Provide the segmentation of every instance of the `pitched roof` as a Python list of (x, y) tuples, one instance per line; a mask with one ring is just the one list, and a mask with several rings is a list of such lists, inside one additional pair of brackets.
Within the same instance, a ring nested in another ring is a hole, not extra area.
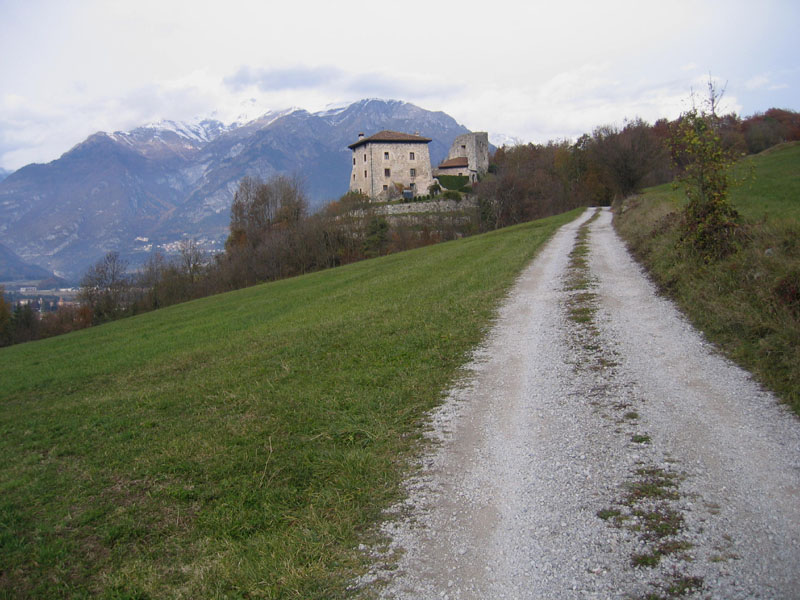
[(363, 144), (370, 142), (404, 142), (427, 143), (431, 142), (433, 140), (421, 136), (387, 130), (383, 130), (369, 137), (360, 139), (347, 147), (353, 149)]
[(444, 168), (467, 167), (469, 165), (467, 157), (457, 157), (450, 159), (446, 160), (439, 165), (439, 168)]

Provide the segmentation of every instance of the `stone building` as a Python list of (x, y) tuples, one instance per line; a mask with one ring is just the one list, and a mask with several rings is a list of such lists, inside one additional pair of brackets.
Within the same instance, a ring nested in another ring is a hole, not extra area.
[(451, 146), (446, 160), (441, 163), (436, 171), (436, 175), (461, 175), (469, 177), (470, 183), (474, 183), (481, 176), (487, 172), (489, 164), (489, 144), (487, 132), (474, 132), (458, 136)]
[[(446, 175), (469, 176), (470, 174), (468, 157), (456, 157), (447, 159), (440, 164), (436, 170), (436, 176)], [(471, 177), (470, 182), (474, 181)]]
[(351, 192), (360, 192), (374, 199), (388, 199), (402, 195), (408, 197), (428, 194), (428, 189), (433, 183), (433, 178), (428, 145), (431, 139), (415, 135), (385, 130), (368, 137), (360, 133), (358, 141), (348, 146), (353, 152), (351, 180), (349, 188)]

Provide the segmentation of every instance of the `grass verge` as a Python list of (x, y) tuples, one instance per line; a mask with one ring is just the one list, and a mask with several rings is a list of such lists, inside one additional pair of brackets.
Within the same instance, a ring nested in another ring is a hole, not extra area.
[(752, 173), (743, 184), (733, 190), (731, 200), (744, 218), (748, 240), (740, 251), (718, 262), (706, 265), (695, 259), (678, 241), (682, 195), (668, 186), (654, 188), (617, 206), (615, 222), (618, 231), (661, 288), (678, 303), (696, 326), (734, 360), (755, 374), (759, 380), (778, 394), (796, 413), (800, 415), (800, 167), (800, 144), (795, 142), (777, 147), (742, 162), (739, 168), (742, 173)]
[(387, 506), (398, 498), (409, 455), (417, 449), (423, 415), (441, 400), (443, 390), (453, 382), (470, 349), (482, 339), (498, 304), (520, 271), (556, 228), (577, 216), (577, 211), (496, 232), (195, 301), (68, 335), (0, 350), (0, 455), (0, 597), (199, 598), (344, 598), (348, 581), (364, 568), (365, 557), (356, 549)]

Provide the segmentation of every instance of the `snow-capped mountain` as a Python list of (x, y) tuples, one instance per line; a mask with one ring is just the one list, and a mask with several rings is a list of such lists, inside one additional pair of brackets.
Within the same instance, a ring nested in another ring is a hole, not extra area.
[(500, 133), (490, 132), (489, 137), (490, 143), (496, 147), (501, 147), (505, 146), (510, 147), (525, 144), (524, 140), (518, 137)]
[(156, 123), (145, 125), (140, 129), (152, 130), (158, 135), (162, 135), (170, 133), (182, 138), (200, 143), (209, 142), (216, 138), (221, 134), (235, 127), (237, 125), (227, 126), (218, 120), (205, 119), (195, 122), (177, 122), (170, 120), (162, 120)]
[(226, 125), (218, 120), (204, 119), (191, 122), (177, 122), (169, 120), (165, 120), (141, 126), (129, 132), (121, 131), (105, 134), (112, 140), (120, 143), (149, 158), (168, 160), (172, 158), (186, 158), (223, 134), (236, 128), (238, 124)]
[(227, 233), (230, 206), (239, 182), (245, 175), (265, 178), (281, 172), (302, 178), (314, 209), (348, 191), (351, 152), (347, 147), (362, 131), (368, 135), (384, 129), (418, 132), (434, 140), (429, 144), (433, 163), (443, 160), (454, 138), (468, 130), (444, 113), (428, 111), (406, 102), (369, 99), (344, 106), (330, 107), (314, 114), (298, 108), (265, 113), (257, 118), (228, 124), (207, 118), (185, 123), (162, 121), (141, 126), (128, 132), (95, 133), (51, 163), (27, 165), (0, 182), (0, 241), (29, 263), (39, 265), (73, 281), (109, 250), (117, 250), (135, 266), (157, 247), (168, 247), (187, 235), (205, 241), (208, 249), (220, 249)]

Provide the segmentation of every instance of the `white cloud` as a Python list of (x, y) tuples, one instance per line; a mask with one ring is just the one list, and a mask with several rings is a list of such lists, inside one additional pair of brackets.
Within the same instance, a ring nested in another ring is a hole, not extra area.
[(773, 81), (773, 76), (769, 74), (761, 74), (747, 80), (744, 85), (744, 89), (751, 91), (776, 91), (788, 89), (791, 87), (786, 83), (778, 83)]
[(674, 0), (670, 3), (573, 0), (559, 2), (498, 0), (491, 3), (463, 0), (455, 13), (448, 3), (408, 0), (401, 6), (367, 0), (354, 0), (346, 5), (312, 0), (255, 3), (244, 0), (140, 0), (136, 2), (20, 0), (3, 0), (3, 18), (0, 22), (0, 55), (19, 58), (0, 62), (3, 95), (0, 101), (0, 167), (16, 168), (28, 161), (50, 161), (94, 131), (125, 129), (163, 118), (178, 120), (214, 113), (223, 121), (295, 105), (315, 111), (329, 104), (374, 96), (407, 100), (432, 110), (445, 110), (469, 128), (501, 132), (539, 142), (557, 136), (574, 137), (598, 125), (640, 116), (648, 120), (679, 115), (692, 87), (700, 91), (709, 71), (731, 82), (727, 104), (755, 112), (773, 104), (796, 108), (800, 73), (794, 63), (797, 49), (795, 23), (800, 21), (800, 5), (764, 0), (756, 11), (746, 2), (730, 2), (721, 10), (716, 0)]
[(769, 78), (765, 75), (758, 75), (747, 80), (744, 85), (745, 89), (750, 90), (756, 90), (765, 88), (769, 83)]
[[(516, 136), (524, 140), (542, 143), (552, 139), (574, 139), (598, 126), (608, 124), (622, 126), (624, 122), (638, 117), (652, 123), (661, 118), (674, 118), (691, 107), (689, 89), (696, 84), (694, 79), (674, 79), (666, 82), (647, 78), (628, 81), (614, 79), (610, 65), (586, 65), (572, 71), (555, 76), (540, 86), (517, 89), (491, 88), (476, 96), (447, 102), (444, 109), (460, 118), (468, 128), (493, 131)], [(735, 98), (729, 97), (727, 103), (738, 106)]]

